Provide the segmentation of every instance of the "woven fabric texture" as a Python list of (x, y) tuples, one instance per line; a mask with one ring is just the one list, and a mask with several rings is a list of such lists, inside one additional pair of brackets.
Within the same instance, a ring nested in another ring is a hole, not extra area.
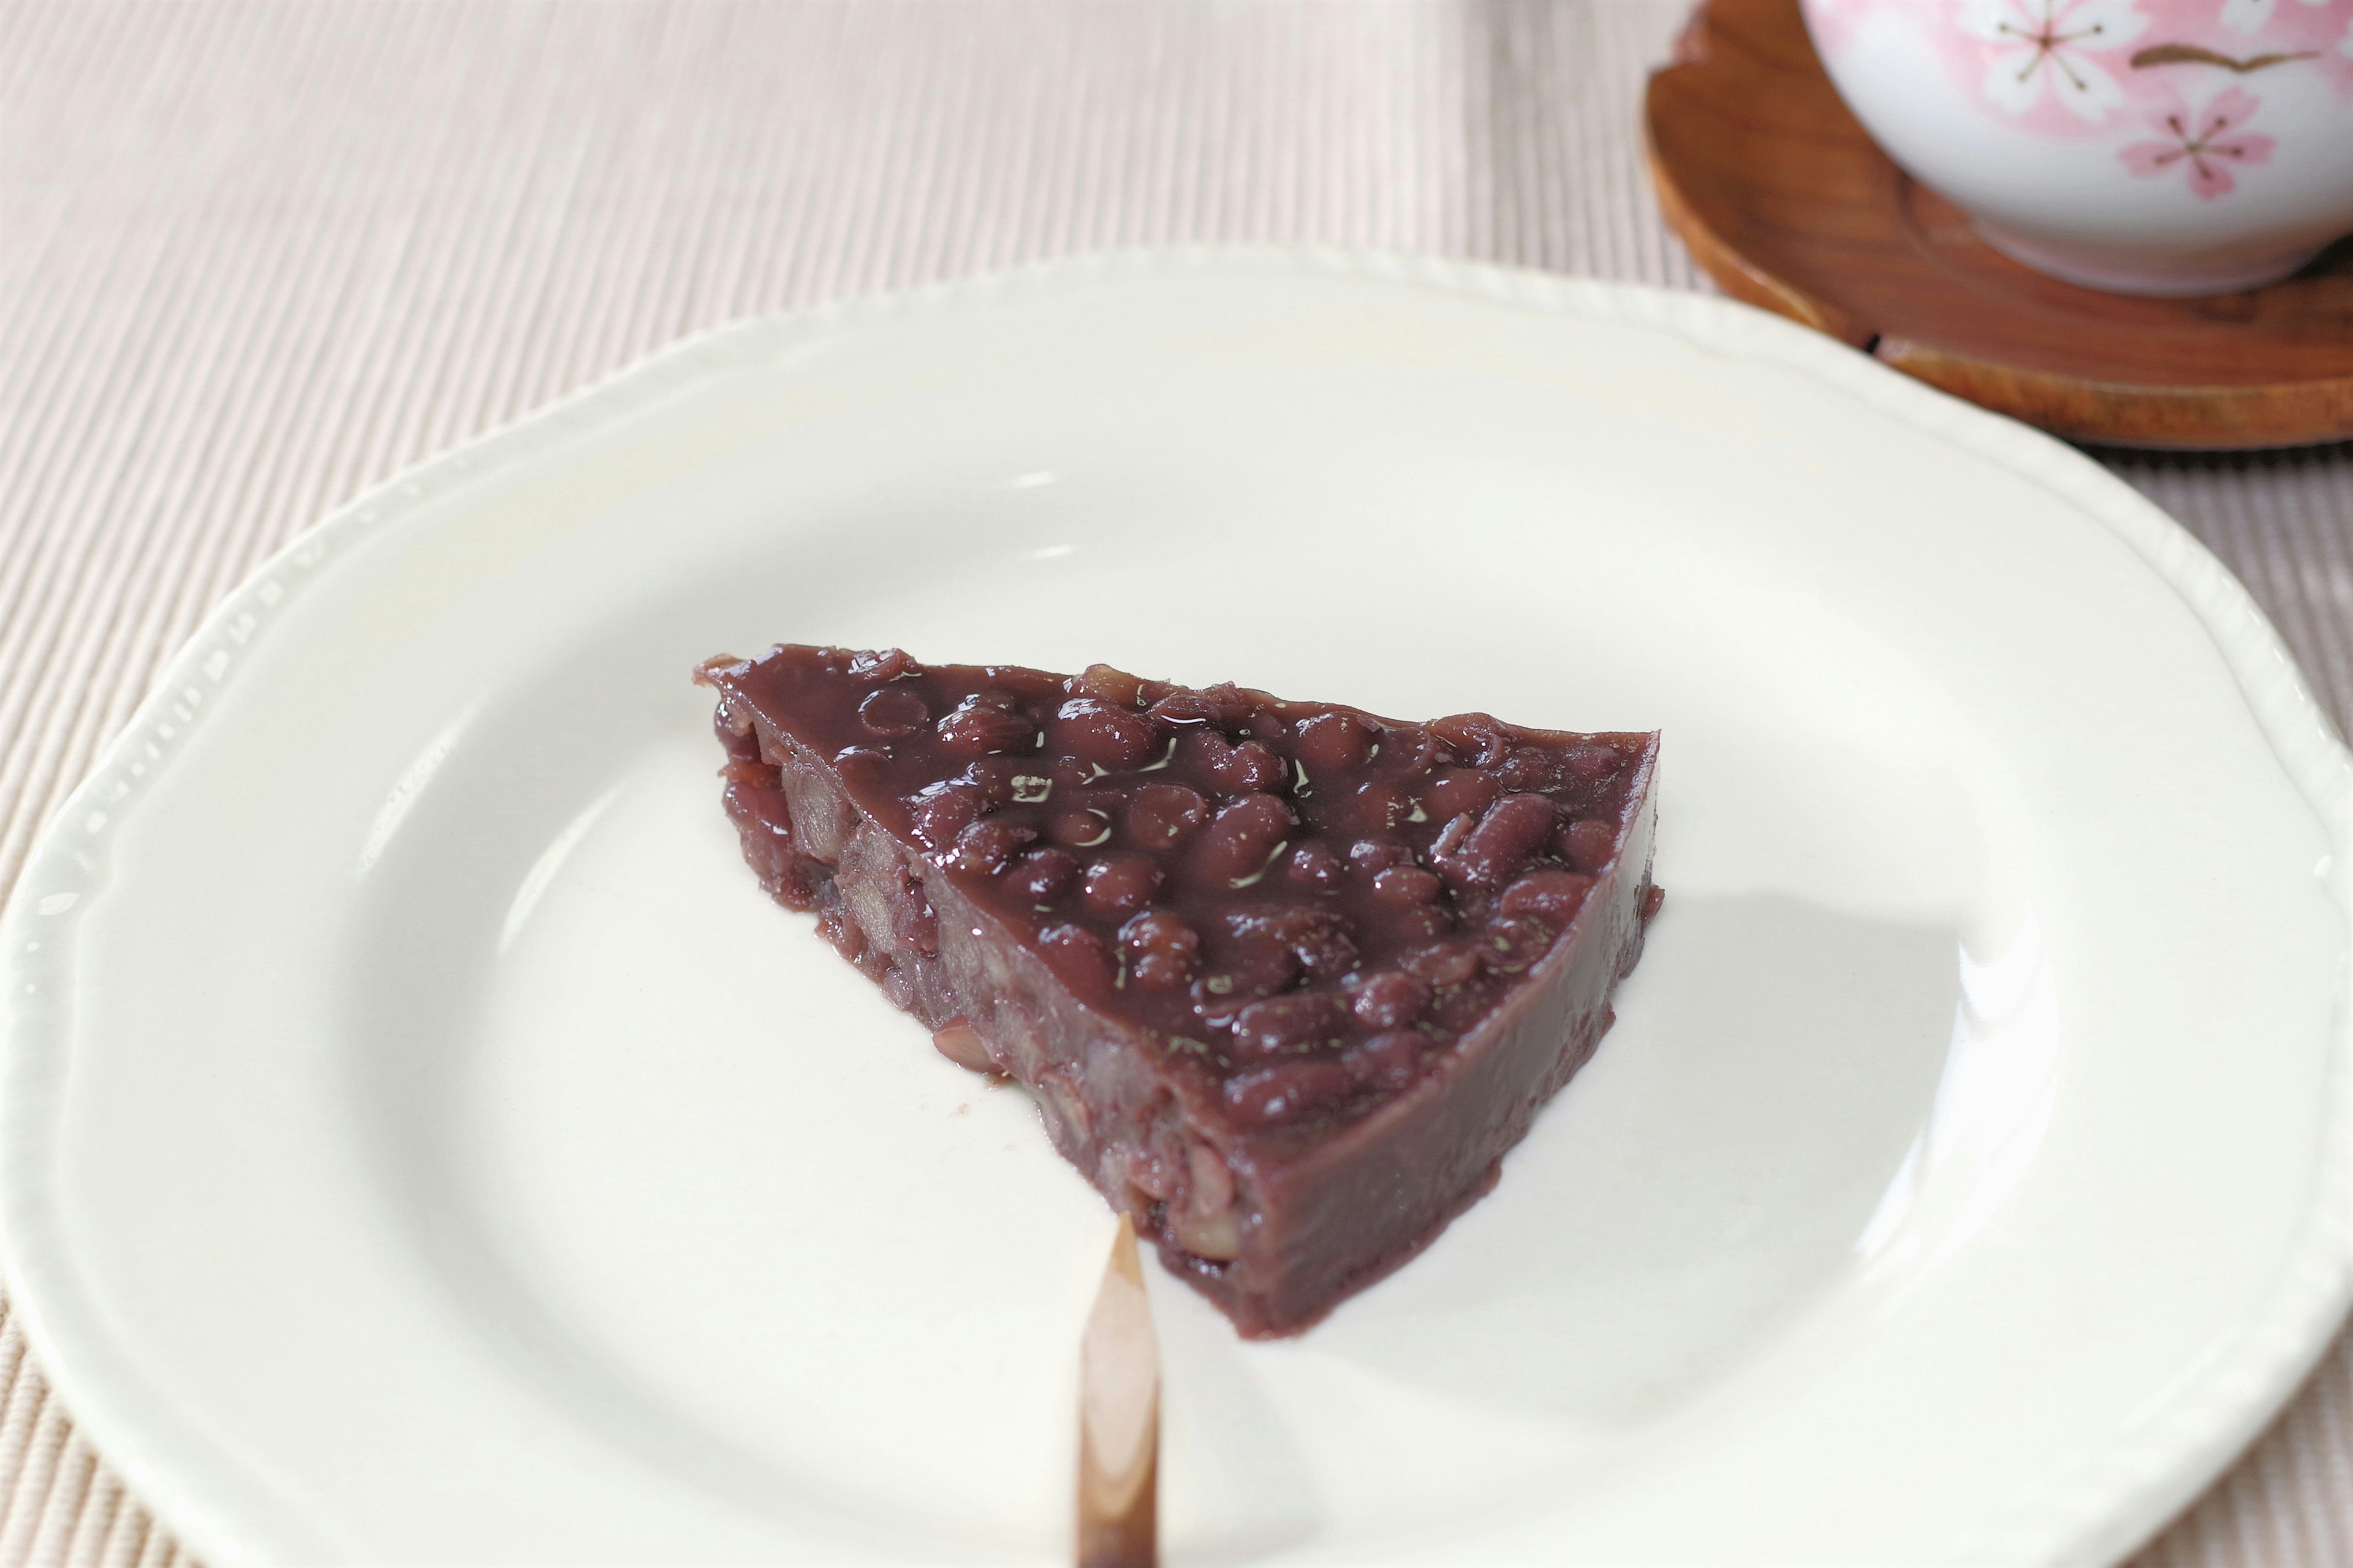
[[(1659, 220), (1641, 164), (1638, 110), (1646, 70), (1665, 56), (1685, 0), (125, 0), (0, 3), (0, 893), (15, 881), (31, 841), (206, 609), (266, 554), (342, 500), (405, 465), (578, 386), (681, 333), (735, 318), (1084, 250), (1191, 242), (1314, 243), (1420, 251), (1696, 289), (1706, 284)], [(2340, 724), (2353, 712), (2353, 447), (2221, 459), (2103, 455), (2221, 555), (2273, 616)], [(2353, 1568), (2353, 1347), (2341, 1338), (2284, 1418), (2140, 1561), (2165, 1568), (2265, 1563)], [(185, 1557), (75, 1433), (5, 1316), (0, 1321), (0, 1563), (174, 1564)]]

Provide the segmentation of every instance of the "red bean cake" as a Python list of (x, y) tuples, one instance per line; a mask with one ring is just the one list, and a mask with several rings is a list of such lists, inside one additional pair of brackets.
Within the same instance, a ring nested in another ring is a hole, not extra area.
[(1096, 666), (1075, 677), (1012, 667), (923, 666), (903, 653), (786, 646), (754, 660), (712, 659), (696, 678), (717, 691), (726, 808), (761, 884), (787, 907), (816, 912), (820, 931), (960, 1063), (1027, 1084), (1059, 1149), (1248, 1337), (1293, 1334), (1415, 1254), (1496, 1182), (1502, 1156), (1594, 1049), (1661, 895), (1651, 881), (1657, 735), (1532, 731), (1472, 712), (1418, 725), (1224, 684), (1192, 689)]

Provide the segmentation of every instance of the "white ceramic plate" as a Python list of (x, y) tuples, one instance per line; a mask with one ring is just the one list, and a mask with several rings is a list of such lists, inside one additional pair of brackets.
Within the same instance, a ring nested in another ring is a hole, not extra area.
[(1165, 1527), (1171, 1562), (2089, 1561), (2128, 1547), (2213, 1473), (2295, 1384), (2347, 1301), (2347, 759), (2245, 595), (2183, 533), (2084, 458), (1782, 322), (1722, 301), (1418, 262), (1230, 254), (1087, 262), (717, 332), (424, 469), (334, 517), (247, 584), (210, 623), (50, 834), (7, 917), (5, 1229), (10, 1288), (70, 1406), (141, 1494), (216, 1568), (239, 1561), (1053, 1561), (1065, 1551), (1075, 1334), (1112, 1226), (1103, 1206), (1050, 1152), (1021, 1098), (967, 1078), (748, 877), (721, 816), (697, 659), (787, 638), (1250, 684), (1412, 716), (1482, 707), (1540, 726), (1664, 730), (1661, 919), (1601, 1053), (1507, 1162), (1502, 1184), (1424, 1257), (1296, 1342), (1253, 1346), (1154, 1269), (1169, 1379)]

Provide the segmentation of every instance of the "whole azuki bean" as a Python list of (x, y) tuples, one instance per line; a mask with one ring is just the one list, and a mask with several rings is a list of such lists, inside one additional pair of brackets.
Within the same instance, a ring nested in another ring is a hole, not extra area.
[(1296, 825), (1291, 806), (1278, 797), (1263, 793), (1245, 795), (1222, 807), (1196, 840), (1191, 860), (1198, 874), (1214, 886), (1240, 886), (1257, 879)]
[(1430, 847), (1429, 856), (1430, 862), (1443, 872), (1449, 881), (1468, 886), (1468, 875), (1458, 870), (1461, 847), (1478, 825), (1479, 816), (1465, 812), (1447, 820)]
[(919, 693), (906, 686), (891, 686), (871, 692), (860, 703), (858, 711), (860, 723), (871, 733), (887, 737), (906, 736), (924, 727), (931, 719), (929, 710)]
[(1298, 980), (1301, 971), (1299, 961), (1290, 945), (1274, 933), (1261, 929), (1234, 938), (1229, 942), (1224, 968), (1230, 993), (1247, 1001), (1281, 993)]
[(937, 721), (935, 729), (941, 749), (954, 757), (975, 757), (989, 753), (1026, 752), (1034, 748), (1038, 731), (1028, 717), (987, 703), (984, 698), (973, 697)]
[(1443, 823), (1465, 813), (1483, 813), (1502, 793), (1495, 780), (1482, 771), (1457, 766), (1440, 769), (1419, 795), (1428, 819)]
[(1304, 905), (1229, 912), (1226, 917), (1226, 926), (1237, 947), (1245, 949), (1261, 944), (1277, 944), (1287, 949), (1312, 980), (1336, 980), (1355, 969), (1359, 959), (1351, 921), (1333, 909)]
[(1420, 1033), (1409, 1029), (1394, 1029), (1372, 1037), (1349, 1048), (1342, 1057), (1342, 1067), (1356, 1080), (1393, 1093), (1409, 1087), (1420, 1077), (1423, 1058), (1430, 1044)]
[(1337, 1040), (1349, 1032), (1350, 1014), (1346, 999), (1332, 992), (1298, 992), (1255, 1002), (1239, 1011), (1233, 1021), (1233, 1041), (1236, 1051), (1257, 1056), (1268, 1056), (1311, 1047)]
[(1187, 1188), (1183, 1202), (1171, 1205), (1167, 1217), (1170, 1230), (1178, 1245), (1195, 1255), (1219, 1260), (1229, 1260), (1240, 1254), (1240, 1226), (1232, 1208), (1234, 1193), (1231, 1173), (1221, 1155), (1204, 1143), (1189, 1143), (1184, 1163)]
[(1561, 830), (1555, 842), (1561, 858), (1578, 871), (1597, 875), (1606, 868), (1617, 847), (1616, 830), (1612, 824), (1599, 818), (1586, 818), (1572, 823)]
[(1556, 930), (1567, 924), (1581, 906), (1593, 883), (1592, 877), (1574, 871), (1537, 869), (1516, 879), (1504, 891), (1497, 905), (1504, 914), (1514, 917), (1535, 917), (1542, 920)]
[(891, 649), (858, 652), (851, 657), (847, 672), (854, 679), (878, 684), (892, 681), (902, 676), (921, 673), (921, 666), (902, 649)]
[(870, 746), (853, 745), (844, 748), (836, 753), (832, 760), (835, 770), (848, 780), (864, 783), (878, 780), (887, 766), (889, 759), (883, 752)]
[(950, 1060), (971, 1070), (984, 1072), (993, 1071), (996, 1066), (982, 1038), (967, 1019), (958, 1016), (933, 1032), (933, 1040), (937, 1050)]
[(1345, 864), (1326, 843), (1319, 840), (1296, 847), (1286, 861), (1285, 875), (1293, 882), (1312, 887), (1329, 889), (1339, 886), (1345, 868)]
[(1589, 784), (1609, 777), (1621, 765), (1623, 760), (1617, 752), (1600, 742), (1587, 742), (1569, 749), (1561, 755), (1560, 764), (1564, 771), (1578, 780)]
[(931, 785), (909, 799), (914, 836), (929, 848), (941, 852), (955, 842), (958, 835), (982, 814), (982, 799), (978, 790), (966, 783)]
[(1111, 991), (1116, 974), (1111, 955), (1102, 938), (1087, 928), (1074, 924), (1060, 924), (1045, 928), (1037, 939), (1040, 954), (1056, 974), (1083, 995), (1099, 995)]
[(1215, 781), (1211, 774), (1213, 765), (1227, 757), (1233, 749), (1232, 742), (1221, 732), (1205, 723), (1184, 725), (1177, 721), (1160, 719), (1161, 710), (1177, 700), (1173, 698), (1149, 710), (1155, 721), (1177, 725), (1178, 741), (1174, 758), (1178, 773), (1187, 777)]
[(1240, 1242), (1239, 1218), (1229, 1207), (1204, 1214), (1188, 1208), (1173, 1211), (1167, 1216), (1168, 1231), (1177, 1246), (1195, 1256), (1216, 1261), (1230, 1261), (1240, 1255)]
[(1184, 728), (1212, 724), (1217, 706), (1202, 692), (1180, 688), (1151, 703), (1145, 710), (1146, 716), (1157, 723)]
[(1259, 953), (1287, 953), (1293, 963), (1282, 981), (1285, 987), (1299, 973), (1299, 939), (1314, 924), (1337, 918), (1321, 909), (1280, 906), (1276, 909), (1229, 909), (1226, 913), (1226, 951), (1245, 963)]
[(1348, 852), (1349, 865), (1360, 875), (1373, 877), (1392, 867), (1415, 865), (1413, 851), (1406, 845), (1389, 840), (1365, 838), (1353, 843)]
[(1524, 794), (1507, 795), (1490, 807), (1463, 846), (1463, 855), (1479, 867), (1486, 885), (1501, 885), (1549, 839), (1556, 827), (1557, 813), (1553, 802), (1542, 795)]
[(1293, 730), (1294, 751), (1312, 776), (1345, 771), (1361, 765), (1369, 754), (1375, 736), (1369, 724), (1352, 714), (1335, 711), (1315, 715), (1300, 721)]
[(1020, 848), (1037, 837), (1033, 829), (999, 818), (986, 818), (969, 824), (958, 836), (946, 861), (952, 869), (969, 875), (995, 875), (1003, 870)]
[(1371, 880), (1372, 896), (1385, 903), (1397, 906), (1425, 904), (1436, 899), (1443, 885), (1436, 874), (1419, 868), (1398, 866), (1380, 870)]
[(1024, 772), (1024, 764), (1004, 756), (985, 756), (969, 763), (964, 771), (963, 779), (977, 789), (986, 805), (993, 807), (1008, 804), (1014, 800), (1016, 794), (1014, 780)]
[(1213, 1213), (1229, 1208), (1234, 1199), (1232, 1173), (1224, 1158), (1213, 1149), (1199, 1143), (1192, 1143), (1187, 1150), (1187, 1173), (1190, 1179), (1191, 1199), (1190, 1207), (1199, 1213)]
[(1335, 910), (1320, 908), (1300, 908), (1283, 911), (1277, 919), (1276, 929), (1287, 942), (1306, 974), (1314, 981), (1335, 981), (1355, 970), (1360, 958), (1352, 922)]
[(1538, 792), (1557, 787), (1560, 782), (1561, 768), (1555, 758), (1535, 748), (1519, 747), (1514, 749), (1493, 771), (1493, 777), (1506, 792)]
[(1078, 861), (1066, 850), (1054, 847), (1030, 850), (1013, 864), (1006, 876), (1004, 884), (1011, 893), (1038, 907), (1051, 904), (1071, 884), (1078, 873)]
[(1398, 970), (1378, 972), (1366, 977), (1350, 992), (1352, 1014), (1366, 1026), (1377, 1029), (1398, 1029), (1414, 1023), (1426, 1013), (1433, 996), (1430, 983)]
[[(1541, 795), (1519, 794), (1504, 796), (1489, 808), (1474, 827), (1441, 851), (1435, 844), (1431, 856), (1450, 880), (1464, 886), (1494, 889), (1505, 882), (1555, 832), (1557, 816), (1553, 802)], [(1459, 817), (1450, 823), (1441, 841), (1464, 819)]]
[(1056, 814), (1050, 822), (1049, 831), (1057, 841), (1074, 847), (1092, 847), (1104, 842), (1111, 835), (1109, 817), (1102, 811), (1078, 807), (1073, 807)]
[(1151, 704), (1146, 715), (1158, 722), (1185, 726), (1207, 725), (1220, 730), (1240, 726), (1250, 713), (1250, 702), (1232, 682), (1222, 682), (1202, 689), (1176, 689)]
[(1159, 736), (1152, 721), (1126, 708), (1115, 706), (1092, 698), (1073, 698), (1060, 706), (1055, 727), (1055, 743), (1060, 752), (1111, 773), (1130, 771), (1150, 760), (1159, 747)]
[(1161, 852), (1176, 845), (1208, 820), (1208, 804), (1199, 793), (1187, 786), (1175, 784), (1150, 784), (1136, 790), (1126, 810), (1125, 824), (1130, 837), (1140, 848)]
[(1119, 931), (1120, 943), (1127, 958), (1130, 982), (1146, 992), (1177, 989), (1191, 979), (1198, 964), (1199, 934), (1180, 917), (1167, 910), (1149, 910), (1130, 919)]
[(1234, 746), (1216, 731), (1197, 731), (1187, 735), (1180, 748), (1180, 757), (1188, 752), (1219, 789), (1231, 795), (1277, 788), (1289, 781), (1289, 773), (1281, 756), (1262, 741), (1248, 740)]
[(1051, 703), (1060, 700), (1064, 694), (1062, 679), (1050, 672), (1015, 666), (984, 666), (983, 675), (998, 689), (982, 693), (985, 699), (1010, 708), (1024, 701)]
[(1518, 973), (1539, 961), (1551, 947), (1557, 925), (1538, 915), (1496, 920), (1485, 931), (1480, 951), (1482, 964), (1487, 968), (1507, 973)]
[(1282, 992), (1299, 977), (1298, 962), (1287, 947), (1269, 942), (1246, 947), (1229, 946), (1220, 970), (1193, 981), (1189, 993), (1193, 1010), (1208, 1028), (1229, 1028), (1237, 1012), (1258, 999)]
[(1250, 728), (1261, 715), (1261, 702), (1266, 700), (1266, 694), (1241, 688), (1232, 681), (1222, 681), (1204, 689), (1204, 693), (1220, 705), (1219, 722), (1220, 728), (1231, 732)]
[(1459, 985), (1473, 978), (1481, 970), (1482, 963), (1476, 949), (1459, 941), (1436, 943), (1407, 953), (1399, 961), (1401, 968), (1438, 987)]
[(1082, 898), (1089, 911), (1106, 919), (1124, 917), (1143, 909), (1158, 890), (1163, 874), (1150, 859), (1136, 854), (1116, 854), (1099, 858), (1086, 868)]
[(1356, 1083), (1347, 1071), (1335, 1062), (1305, 1061), (1273, 1064), (1229, 1079), (1223, 1091), (1238, 1120), (1247, 1125), (1273, 1126), (1287, 1124), (1344, 1103), (1355, 1093)]
[(1374, 759), (1377, 772), (1398, 780), (1413, 780), (1444, 760), (1439, 742), (1426, 728), (1413, 724), (1388, 729), (1381, 738), (1379, 754)]
[(1346, 800), (1340, 812), (1347, 829), (1359, 835), (1378, 836), (1393, 832), (1411, 819), (1412, 804), (1404, 793), (1385, 784), (1367, 783), (1360, 785)]
[(1234, 1016), (1255, 997), (1243, 994), (1231, 973), (1219, 973), (1195, 979), (1187, 989), (1193, 1012), (1207, 1029), (1216, 1030), (1229, 1029)]
[(1482, 767), (1493, 765), (1504, 758), (1510, 743), (1506, 728), (1491, 715), (1482, 712), (1467, 712), (1433, 721), (1428, 728), (1450, 747)]
[(1124, 708), (1134, 708), (1145, 684), (1140, 679), (1106, 664), (1097, 663), (1089, 666), (1067, 684), (1069, 695), (1075, 698), (1090, 698)]
[(1240, 1249), (1240, 1229), (1239, 1218), (1230, 1208), (1212, 1214), (1201, 1215), (1185, 1209), (1170, 1213), (1167, 1219), (1168, 1233), (1178, 1247), (1194, 1256), (1213, 1261), (1229, 1262), (1239, 1257)]

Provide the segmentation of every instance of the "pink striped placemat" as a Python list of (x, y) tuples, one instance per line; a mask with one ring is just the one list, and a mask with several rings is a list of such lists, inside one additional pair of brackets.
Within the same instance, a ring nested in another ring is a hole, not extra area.
[[(1332, 244), (1423, 251), (1685, 287), (1704, 285), (1656, 215), (1641, 166), (1636, 112), (1646, 68), (1662, 58), (1683, 0), (1403, 0), (1376, 5), (1069, 0), (46, 0), (0, 5), (0, 891), (15, 881), (29, 843), (204, 612), (266, 553), (357, 490), (413, 460), (541, 404), (681, 333), (733, 318), (1082, 250), (1194, 241)], [(2113, 466), (2207, 541), (2265, 605), (2340, 723), (2353, 710), (2353, 447), (2220, 459), (2112, 456)], [(2147, 1564), (2353, 1564), (2353, 1344), (2341, 1337), (2306, 1392), (2240, 1465), (2145, 1554)], [(0, 1317), (0, 1563), (167, 1563), (183, 1555), (79, 1437)]]

